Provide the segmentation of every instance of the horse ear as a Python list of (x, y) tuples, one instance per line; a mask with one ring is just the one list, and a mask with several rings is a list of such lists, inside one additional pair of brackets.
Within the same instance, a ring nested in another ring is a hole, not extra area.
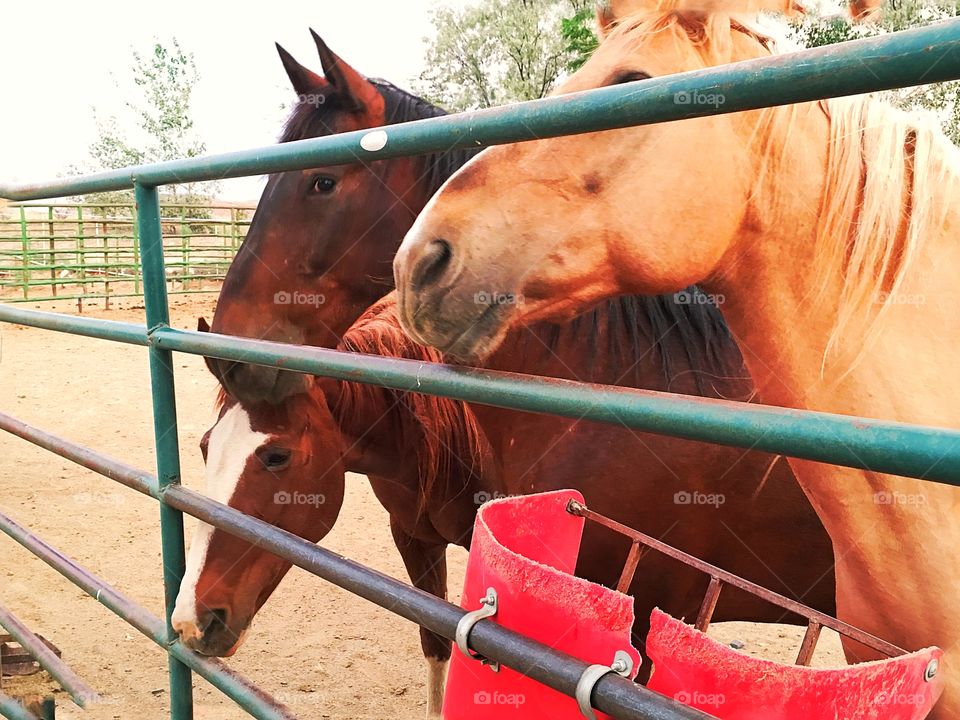
[(295, 91), (298, 95), (305, 95), (316, 94), (327, 85), (327, 81), (323, 78), (297, 62), (281, 45), (275, 44), (285, 70), (292, 84)]
[(596, 9), (598, 32), (600, 39), (605, 38), (613, 28), (617, 22), (630, 15), (646, 11), (650, 12), (660, 10), (664, 4), (664, 0), (598, 0), (595, 5)]
[(618, 21), (631, 14), (644, 10), (654, 9), (655, 4), (649, 0), (599, 0), (596, 4), (597, 28), (599, 37), (603, 39), (609, 34)]
[(878, 18), (881, 8), (882, 0), (850, 0), (848, 6), (850, 14), (855, 22), (861, 22), (875, 20)]
[(601, 1), (596, 3), (596, 14), (597, 32), (598, 36), (601, 40), (605, 38), (612, 29), (616, 21), (610, 3)]
[(206, 431), (202, 437), (199, 445), (204, 462), (206, 463), (207, 460), (209, 443), (213, 427)]
[[(597, 7), (598, 30), (601, 38), (605, 37), (617, 22), (630, 15), (642, 12), (664, 12), (671, 11), (681, 13), (690, 19), (698, 21), (713, 13), (756, 13), (762, 11), (770, 11), (783, 13), (789, 16), (806, 13), (802, 4), (794, 0), (598, 0)], [(882, 0), (848, 0), (852, 3), (862, 2), (879, 4)]]
[[(204, 356), (204, 361), (209, 371), (216, 379), (222, 383), (222, 381), (216, 366), (211, 358)], [(198, 332), (205, 333), (211, 332), (211, 327), (204, 317), (198, 317), (197, 326)]]
[(316, 44), (325, 78), (337, 90), (338, 94), (349, 106), (358, 111), (375, 108), (380, 95), (372, 83), (331, 51), (321, 37), (311, 27), (310, 31)]

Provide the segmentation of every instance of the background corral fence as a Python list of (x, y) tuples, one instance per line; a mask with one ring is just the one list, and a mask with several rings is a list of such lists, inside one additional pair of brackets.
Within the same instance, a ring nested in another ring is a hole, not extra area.
[[(66, 203), (54, 204), (17, 203), (0, 209), (0, 300), (7, 302), (75, 300), (81, 311), (85, 300), (102, 300), (108, 308), (112, 299), (142, 296), (142, 277), (135, 207), (133, 203), (97, 204)], [(246, 236), (255, 207), (244, 205), (171, 204), (163, 202), (160, 208), (168, 291), (172, 294), (215, 293), (240, 244)]]
[[(362, 143), (366, 130), (223, 155), (146, 166), (34, 185), (0, 187), (0, 198), (31, 200), (134, 188), (145, 301), (146, 325), (82, 318), (0, 305), (0, 320), (147, 347), (150, 360), (158, 475), (154, 476), (0, 414), (1, 428), (159, 500), (167, 622), (154, 618), (10, 518), (0, 515), (0, 530), (33, 552), (161, 646), (169, 656), (172, 719), (192, 718), (192, 670), (205, 677), (257, 718), (288, 718), (290, 713), (217, 661), (195, 655), (180, 644), (168, 621), (184, 568), (183, 512), (267, 549), (309, 571), (452, 640), (464, 610), (181, 487), (172, 351), (200, 354), (529, 411), (621, 424), (637, 429), (960, 485), (960, 432), (865, 419), (584, 384), (271, 343), (172, 329), (169, 323), (158, 186), (290, 170), (616, 128), (915, 85), (960, 78), (960, 20), (869, 39), (458, 116), (451, 116), (388, 127), (375, 143)], [(468, 637), (471, 648), (572, 697), (587, 664), (488, 621), (480, 621)], [(707, 716), (611, 673), (598, 680), (591, 698), (595, 707), (617, 718), (701, 718)], [(724, 93), (723, 106), (676, 104), (675, 92)], [(0, 696), (0, 716), (27, 717)]]

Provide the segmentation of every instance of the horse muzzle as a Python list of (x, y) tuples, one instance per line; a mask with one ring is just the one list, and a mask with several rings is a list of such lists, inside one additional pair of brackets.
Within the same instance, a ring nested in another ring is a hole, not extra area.
[(290, 397), (308, 390), (308, 378), (305, 374), (282, 370), (274, 367), (260, 366), (224, 360), (212, 360), (216, 375), (227, 392), (241, 402), (251, 404), (265, 402), (277, 405)]
[(511, 317), (516, 309), (518, 295), (467, 277), (460, 271), (451, 244), (443, 240), (433, 240), (426, 243), (413, 240), (403, 246), (395, 261), (395, 277), (398, 295), (398, 315), (404, 331), (416, 341), (437, 348), (452, 358), (463, 361), (478, 361), (492, 353), (499, 345), (511, 324)]
[(199, 614), (195, 621), (174, 622), (174, 629), (179, 633), (181, 642), (188, 648), (204, 656), (217, 657), (228, 657), (234, 654), (242, 643), (246, 633), (246, 625), (241, 629), (237, 630), (231, 627), (228, 611), (222, 609), (213, 609)]

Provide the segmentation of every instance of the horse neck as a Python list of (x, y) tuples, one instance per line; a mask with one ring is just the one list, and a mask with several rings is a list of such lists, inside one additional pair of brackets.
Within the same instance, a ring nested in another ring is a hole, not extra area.
[[(826, 179), (830, 125), (816, 103), (792, 109), (790, 136), (783, 157), (767, 167), (740, 233), (708, 287), (726, 298), (722, 310), (742, 349), (763, 401), (783, 405), (932, 425), (957, 426), (955, 407), (960, 397), (960, 387), (943, 381), (944, 348), (960, 342), (960, 314), (955, 312), (956, 290), (952, 269), (960, 262), (960, 247), (949, 231), (960, 222), (960, 181), (947, 173), (941, 185), (923, 189), (943, 194), (932, 206), (942, 208), (946, 216), (931, 223), (890, 296), (892, 280), (887, 275), (879, 281), (871, 279), (870, 296), (857, 307), (845, 300), (849, 258), (830, 258), (824, 249), (852, 253), (846, 236), (828, 242), (823, 229), (846, 234), (863, 218), (861, 213), (831, 225), (821, 220), (836, 189)], [(836, 338), (839, 319), (854, 315)], [(909, 191), (903, 191), (905, 214), (911, 211)], [(895, 228), (899, 244), (909, 228)], [(853, 195), (858, 204), (868, 205), (861, 192)], [(896, 204), (897, 198), (885, 194), (883, 202)]]
[(473, 157), (480, 152), (481, 148), (457, 148), (441, 152), (432, 153), (418, 157), (422, 171), (417, 175), (423, 186), (425, 199), (424, 204), (434, 195), (447, 180)]
[[(400, 392), (371, 385), (341, 382), (333, 406), (335, 415), (352, 450), (348, 455), (347, 466), (349, 470), (387, 481), (402, 492), (392, 494), (404, 507), (390, 505), (375, 486), (378, 495), (389, 511), (425, 513), (448, 503), (450, 499), (469, 491), (469, 495), (485, 487), (494, 470), (488, 445), (466, 404), (456, 401)], [(409, 503), (410, 497), (417, 498), (414, 506)]]
[(483, 365), (492, 369), (531, 373), (582, 381), (714, 397), (749, 399), (753, 390), (738, 349), (714, 306), (707, 304), (699, 290), (691, 288), (686, 293), (697, 298), (689, 304), (678, 303), (675, 296), (624, 296), (602, 302), (598, 307), (565, 323), (539, 323), (512, 331), (496, 353)]
[[(960, 261), (960, 248), (946, 229), (960, 223), (957, 206), (950, 208), (946, 223), (926, 238), (898, 292), (919, 295), (918, 303), (891, 304), (873, 332), (868, 322), (849, 324), (839, 353), (825, 359), (837, 318), (844, 281), (843, 270), (816, 272), (824, 260), (817, 243), (818, 214), (826, 182), (815, 171), (827, 153), (801, 142), (781, 167), (803, 171), (788, 179), (794, 194), (767, 187), (767, 196), (780, 196), (781, 210), (765, 214), (769, 222), (757, 222), (757, 212), (710, 285), (711, 291), (724, 294), (726, 301), (722, 308), (757, 385), (760, 401), (774, 405), (957, 428), (960, 391), (949, 379), (950, 350), (960, 341), (960, 313), (955, 312), (951, 271)], [(834, 543), (837, 558), (838, 612), (866, 629), (910, 649), (960, 641), (959, 623), (937, 607), (940, 598), (960, 593), (960, 572), (929, 559), (950, 555), (960, 539), (960, 491), (942, 485), (799, 460), (789, 461)], [(901, 614), (903, 597), (919, 598), (918, 613)]]

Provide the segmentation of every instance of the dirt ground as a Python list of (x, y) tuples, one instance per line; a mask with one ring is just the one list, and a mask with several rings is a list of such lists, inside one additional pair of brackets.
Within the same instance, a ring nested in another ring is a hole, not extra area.
[[(425, 714), (423, 665), (415, 626), (294, 567), (262, 611), (244, 645), (228, 663), (306, 719), (420, 718)], [(4, 324), (0, 328), (0, 410), (152, 472), (155, 466), (146, 349)], [(162, 613), (160, 541), (157, 503), (5, 433), (0, 433), (0, 509), (158, 615)], [(62, 649), (64, 658), (105, 700), (85, 713), (78, 710), (63, 693), (58, 694), (58, 718), (161, 720), (169, 712), (165, 653), (6, 536), (0, 535), (0, 602)], [(327, 548), (406, 581), (400, 558), (392, 544), (386, 516), (362, 476), (350, 476), (338, 526), (323, 542)], [(175, 364), (184, 485), (202, 491), (202, 460), (197, 446), (212, 420), (216, 384), (198, 356), (177, 355)], [(743, 641), (745, 652), (790, 662), (799, 647), (801, 628), (727, 623), (714, 626), (711, 633), (724, 642)], [(222, 720), (246, 717), (234, 704), (200, 678), (194, 678), (197, 720)], [(174, 298), (171, 313), (174, 327), (195, 328), (198, 315), (212, 317), (213, 298)], [(23, 678), (3, 678), (3, 691), (19, 697), (46, 687), (44, 674)], [(110, 311), (88, 307), (85, 315), (143, 323), (143, 310), (130, 304)], [(842, 664), (837, 637), (823, 633), (815, 665)], [(450, 593), (455, 602), (459, 597), (466, 552), (450, 549)], [(75, 312), (75, 304), (44, 304), (41, 309)], [(188, 539), (194, 522), (187, 517)]]

